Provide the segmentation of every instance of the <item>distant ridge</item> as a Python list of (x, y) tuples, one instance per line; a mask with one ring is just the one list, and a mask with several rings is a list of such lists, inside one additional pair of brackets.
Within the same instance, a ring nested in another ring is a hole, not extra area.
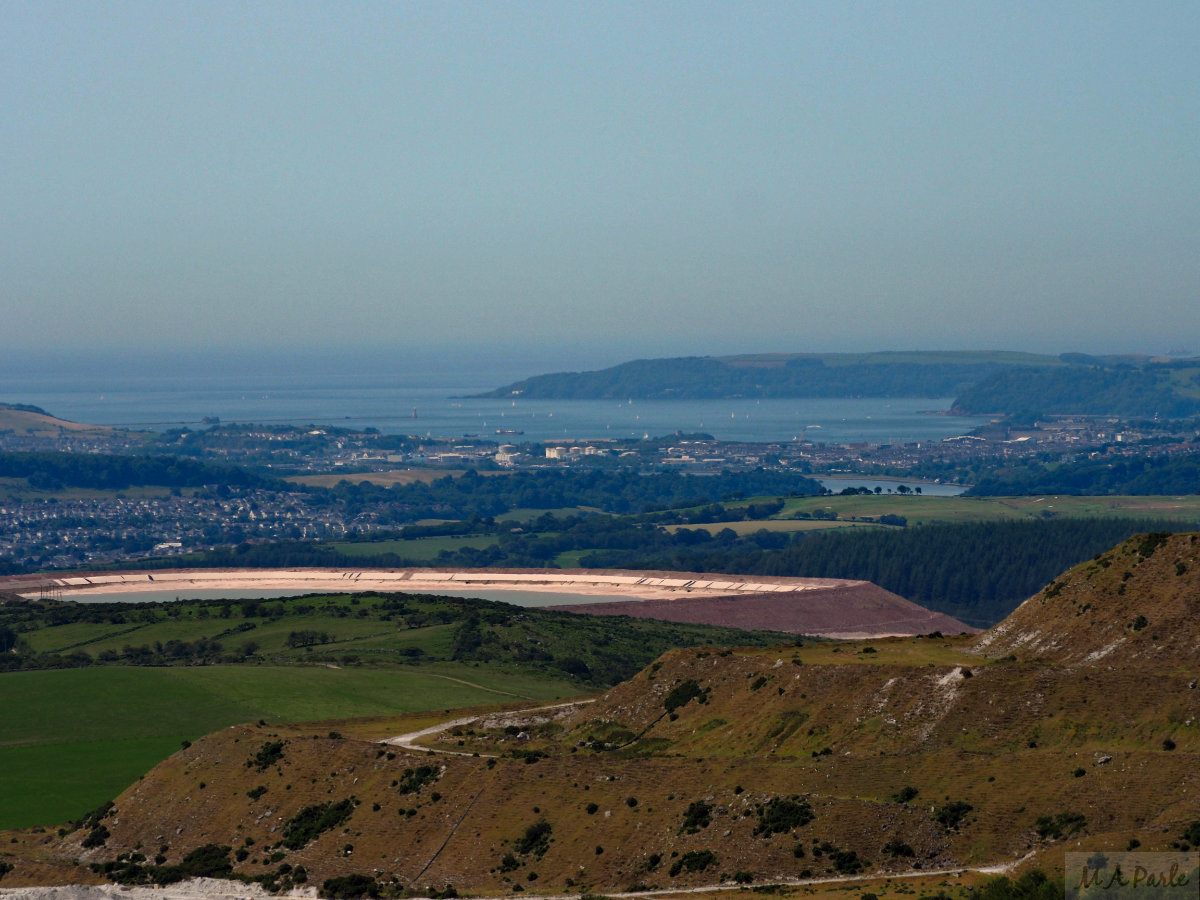
[(853, 354), (771, 354), (636, 360), (598, 371), (554, 373), (532, 377), (478, 396), (495, 398), (521, 396), (532, 399), (667, 399), (865, 397), (955, 397), (961, 390), (989, 376), (1014, 367), (1051, 367), (1065, 365), (1056, 357), (1005, 351), (914, 351)]
[(531, 377), (477, 396), (484, 398), (567, 399), (652, 399), (929, 398), (955, 398), (952, 411), (967, 415), (1026, 413), (1042, 414), (1137, 415), (1181, 417), (1200, 415), (1200, 359), (1174, 359), (1127, 355), (1102, 356), (1074, 353), (1053, 356), (1003, 351), (893, 351), (858, 354), (771, 354), (634, 360), (598, 371), (553, 373)]
[(112, 429), (102, 426), (77, 423), (55, 417), (39, 407), (29, 404), (18, 403), (14, 404), (0, 403), (0, 429), (26, 435), (30, 437), (57, 437), (66, 432), (78, 432), (109, 433)]

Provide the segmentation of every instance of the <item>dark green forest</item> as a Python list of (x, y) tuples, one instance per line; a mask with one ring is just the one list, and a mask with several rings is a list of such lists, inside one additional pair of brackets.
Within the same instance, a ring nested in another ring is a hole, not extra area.
[[(1149, 365), (1144, 367), (1088, 365), (1007, 369), (991, 374), (958, 395), (953, 410), (973, 415), (1003, 413), (1020, 415), (1079, 414), (1184, 418), (1200, 414), (1200, 396), (1196, 392), (1199, 367), (1192, 363)], [(1176, 378), (1190, 384), (1191, 390), (1183, 394)]]
[(981, 476), (976, 484), (965, 493), (969, 496), (1011, 496), (1045, 494), (1086, 495), (1180, 495), (1200, 493), (1200, 456), (1153, 456), (1140, 454), (1116, 460), (1102, 459), (1060, 464), (1048, 464), (1034, 460), (1023, 465)]
[(365, 482), (354, 484), (346, 482), (331, 489), (330, 497), (361, 503), (385, 502), (403, 511), (406, 522), (426, 518), (462, 518), (500, 516), (514, 509), (555, 509), (580, 506), (620, 515), (700, 505), (718, 501), (765, 495), (811, 495), (820, 493), (820, 483), (801, 475), (762, 469), (747, 471), (726, 471), (714, 476), (693, 476), (671, 471), (644, 473), (633, 470), (565, 469), (557, 470), (524, 471), (484, 476), (472, 470), (459, 477), (447, 476), (434, 481), (385, 488)]
[(123, 490), (134, 486), (195, 487), (218, 484), (235, 487), (281, 487), (282, 482), (264, 477), (238, 467), (173, 456), (155, 456), (45, 452), (0, 452), (0, 477), (23, 478), (33, 487), (44, 490), (57, 490), (65, 488), (84, 488), (102, 490)]

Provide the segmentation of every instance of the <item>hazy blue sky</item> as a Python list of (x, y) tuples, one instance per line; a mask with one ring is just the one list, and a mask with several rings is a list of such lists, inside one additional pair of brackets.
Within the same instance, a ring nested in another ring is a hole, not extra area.
[(224, 344), (437, 346), (458, 340), (520, 351), (539, 340), (580, 347), (586, 366), (653, 354), (950, 347), (1159, 352), (1200, 346), (1200, 3), (1168, 2), (611, 3), (0, 2), (0, 347)]

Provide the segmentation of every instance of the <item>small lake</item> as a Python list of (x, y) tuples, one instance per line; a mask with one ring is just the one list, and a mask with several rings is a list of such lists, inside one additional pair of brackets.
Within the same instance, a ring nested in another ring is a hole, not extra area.
[(922, 495), (943, 497), (960, 495), (970, 486), (954, 484), (945, 484), (899, 479), (882, 479), (861, 477), (848, 475), (838, 476), (813, 477), (821, 484), (836, 494), (849, 487), (861, 488), (865, 487), (872, 491), (879, 488), (882, 493), (895, 492), (899, 486), (903, 485), (915, 492), (918, 487)]

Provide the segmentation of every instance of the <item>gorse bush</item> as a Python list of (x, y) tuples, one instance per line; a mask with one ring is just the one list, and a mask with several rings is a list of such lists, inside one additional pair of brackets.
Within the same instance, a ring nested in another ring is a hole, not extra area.
[(706, 827), (711, 823), (711, 814), (713, 807), (703, 801), (694, 801), (688, 807), (684, 814), (683, 822), (679, 829), (679, 833), (693, 834)]
[(703, 703), (708, 694), (694, 679), (688, 679), (675, 687), (664, 698), (663, 705), (668, 714), (688, 704), (691, 700), (696, 699)]
[(398, 781), (397, 790), (399, 794), (404, 795), (418, 792), (425, 786), (434, 782), (441, 777), (441, 768), (436, 765), (423, 765), (415, 768), (406, 768)]
[(674, 862), (669, 869), (669, 874), (673, 877), (684, 871), (695, 872), (703, 871), (709, 867), (717, 863), (717, 856), (712, 850), (703, 850), (701, 851), (690, 851), (685, 853)]
[(351, 817), (356, 805), (354, 799), (346, 799), (336, 803), (327, 803), (305, 807), (284, 824), (282, 845), (293, 850), (299, 850), (323, 833), (339, 826)]
[(758, 823), (753, 834), (767, 837), (780, 833), (785, 833), (809, 823), (814, 819), (815, 815), (807, 801), (794, 795), (786, 798), (774, 798), (766, 804), (757, 807)]
[(548, 850), (550, 836), (553, 830), (551, 824), (543, 818), (528, 827), (522, 835), (514, 843), (515, 852), (524, 855), (533, 855), (540, 858)]
[(272, 765), (281, 760), (283, 756), (284, 742), (280, 740), (263, 744), (255, 754), (247, 761), (246, 766), (255, 768), (260, 771), (264, 771)]
[(947, 830), (953, 830), (958, 828), (973, 809), (972, 805), (963, 801), (951, 801), (936, 807), (933, 812), (935, 820)]
[(1063, 812), (1052, 816), (1048, 815), (1039, 817), (1035, 823), (1037, 833), (1040, 837), (1048, 839), (1057, 839), (1071, 835), (1086, 827), (1087, 820), (1084, 815), (1073, 812)]

